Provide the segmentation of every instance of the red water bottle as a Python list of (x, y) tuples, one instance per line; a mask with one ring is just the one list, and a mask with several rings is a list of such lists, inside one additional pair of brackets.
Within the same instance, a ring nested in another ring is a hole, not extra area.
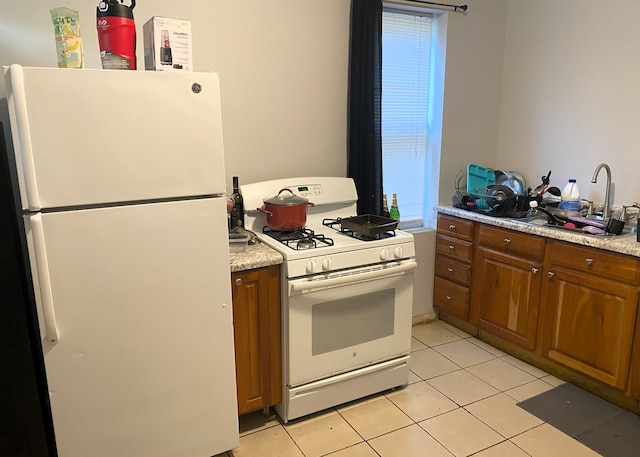
[(131, 5), (127, 6), (114, 0), (101, 0), (97, 8), (97, 24), (98, 38), (102, 64), (102, 69), (136, 69), (136, 33), (133, 12), (136, 2), (131, 0)]

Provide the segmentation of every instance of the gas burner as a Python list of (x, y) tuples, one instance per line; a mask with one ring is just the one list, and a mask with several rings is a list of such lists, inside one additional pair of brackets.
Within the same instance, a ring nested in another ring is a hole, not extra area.
[(294, 231), (279, 231), (273, 230), (265, 226), (263, 229), (263, 233), (268, 235), (274, 239), (294, 250), (302, 250), (311, 249), (328, 246), (332, 246), (334, 242), (331, 238), (327, 238), (322, 234), (315, 234), (314, 231), (306, 228), (302, 228)]
[(316, 242), (313, 238), (309, 237), (306, 237), (301, 239), (297, 242), (296, 246), (298, 250), (305, 249), (311, 249), (316, 247), (317, 246)]

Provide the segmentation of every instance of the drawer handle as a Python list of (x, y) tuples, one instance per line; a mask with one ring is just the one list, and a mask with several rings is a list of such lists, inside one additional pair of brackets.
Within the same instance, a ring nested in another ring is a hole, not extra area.
[(447, 268), (448, 273), (453, 273), (454, 269), (453, 271), (453, 268)]
[(449, 245), (448, 247), (450, 251), (453, 251), (455, 247), (453, 245)]
[(447, 301), (451, 301), (452, 297), (448, 295), (445, 297)]
[(456, 230), (456, 226), (452, 224), (449, 226), (449, 230), (454, 231)]
[(504, 243), (507, 247), (510, 244), (511, 240), (507, 238), (504, 239)]
[(587, 258), (585, 259), (586, 265), (591, 266), (593, 263), (594, 259), (592, 258)]
[(553, 272), (548, 272), (548, 278), (550, 278), (550, 279), (554, 277), (555, 275), (555, 273)]
[(532, 268), (531, 272), (532, 272), (533, 275), (536, 275), (538, 273), (539, 269), (537, 268)]
[(242, 280), (241, 278), (237, 278), (235, 282), (236, 285), (238, 286), (242, 285)]

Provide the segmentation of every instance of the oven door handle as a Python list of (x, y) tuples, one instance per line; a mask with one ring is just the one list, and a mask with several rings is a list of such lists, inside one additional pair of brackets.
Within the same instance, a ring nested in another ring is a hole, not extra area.
[(363, 273), (350, 274), (334, 278), (318, 280), (305, 280), (298, 282), (291, 282), (289, 285), (290, 294), (307, 292), (315, 289), (328, 288), (348, 284), (394, 276), (400, 274), (404, 274), (415, 269), (418, 264), (414, 261), (407, 261), (395, 267), (388, 267)]

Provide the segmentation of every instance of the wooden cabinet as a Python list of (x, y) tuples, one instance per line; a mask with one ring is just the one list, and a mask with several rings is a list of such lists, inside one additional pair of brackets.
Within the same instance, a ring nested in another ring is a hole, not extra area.
[(282, 377), (280, 315), (280, 296), (279, 265), (233, 273), (231, 278), (232, 284), (235, 351), (238, 409), (239, 415), (262, 409), (266, 410), (271, 406), (281, 402), (282, 390)]
[[(640, 317), (640, 312), (636, 312), (636, 321), (634, 342), (631, 354), (631, 360), (629, 376), (629, 381), (627, 387), (626, 395), (636, 400), (640, 400)], [(638, 409), (640, 414), (640, 401), (638, 401)]]
[(543, 237), (439, 213), (436, 238), (434, 305), (445, 320), (506, 351), (637, 413), (640, 407), (640, 259), (594, 247)]
[(437, 225), (435, 271), (434, 288), (434, 306), (442, 313), (466, 320), (469, 313), (471, 274), (471, 266), (473, 247), (474, 223), (463, 219), (439, 214)]
[(535, 348), (542, 277), (545, 239), (534, 235), (523, 234), (509, 230), (484, 225), (479, 227), (477, 241), (478, 245), (473, 266), (472, 310), (470, 316), (470, 321), (479, 327), (531, 351)]
[(596, 249), (550, 240), (548, 244), (548, 268), (543, 300), (544, 300), (542, 354), (566, 366), (619, 389), (626, 389), (631, 359), (633, 339), (637, 321), (639, 268), (637, 259)]

